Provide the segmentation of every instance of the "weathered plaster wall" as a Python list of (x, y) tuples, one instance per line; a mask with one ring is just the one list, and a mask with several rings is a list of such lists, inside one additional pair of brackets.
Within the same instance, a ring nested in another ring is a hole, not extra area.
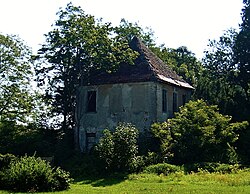
[[(102, 134), (102, 130), (107, 128), (112, 129), (120, 122), (132, 123), (142, 132), (149, 130), (151, 124), (157, 121), (160, 122), (164, 121), (173, 115), (173, 110), (172, 103), (174, 90), (178, 95), (178, 104), (182, 106), (182, 101), (181, 96), (187, 92), (185, 90), (171, 86), (153, 82), (143, 82), (141, 83), (131, 83), (115, 84), (92, 86), (83, 86), (79, 88), (77, 117), (79, 133), (79, 143), (82, 151), (86, 151), (87, 139), (85, 134), (95, 134), (95, 142), (99, 139)], [(97, 111), (93, 113), (91, 112), (87, 112), (87, 92), (92, 90), (96, 92)], [(167, 90), (168, 100), (167, 102), (168, 108), (167, 114), (162, 112), (162, 90), (163, 88)]]

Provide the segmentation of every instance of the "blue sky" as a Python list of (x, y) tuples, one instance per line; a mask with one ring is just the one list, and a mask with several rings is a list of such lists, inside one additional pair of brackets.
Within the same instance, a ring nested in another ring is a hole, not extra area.
[[(243, 7), (242, 0), (180, 0), (176, 1), (172, 0), (128, 0), (124, 1), (114, 0), (71, 0), (74, 5), (81, 6), (85, 12), (98, 18), (102, 17), (105, 22), (111, 22), (117, 26), (122, 18), (131, 22), (136, 22), (143, 27), (150, 27), (155, 33), (156, 41), (160, 44), (164, 43), (166, 47), (176, 48), (180, 46), (187, 46), (191, 51), (195, 53), (198, 58), (201, 58), (209, 39), (216, 39), (220, 37), (224, 31), (232, 27), (237, 29), (241, 19), (241, 10)], [(34, 53), (39, 49), (39, 45), (43, 43), (44, 39), (43, 35), (47, 33), (52, 29), (51, 26), (57, 18), (56, 13), (60, 7), (65, 7), (70, 1), (64, 0), (0, 0), (0, 32), (6, 34), (17, 34), (32, 48)]]

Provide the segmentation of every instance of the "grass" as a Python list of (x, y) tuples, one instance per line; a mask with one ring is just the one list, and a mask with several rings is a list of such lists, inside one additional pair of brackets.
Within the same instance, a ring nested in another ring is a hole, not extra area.
[[(118, 175), (110, 177), (97, 179), (95, 178), (90, 178), (83, 180), (79, 180), (72, 184), (70, 189), (66, 191), (54, 192), (60, 194), (97, 193), (113, 194), (120, 193), (118, 194), (143, 193), (154, 193), (161, 194), (159, 193), (190, 194), (194, 193), (205, 194), (236, 194), (250, 193), (250, 170), (243, 170), (236, 173), (228, 174), (212, 173), (208, 173), (204, 172), (188, 174), (186, 175), (182, 172), (171, 174), (167, 176), (163, 175), (148, 174), (144, 174)], [(0, 192), (1, 193), (9, 193), (4, 191)]]

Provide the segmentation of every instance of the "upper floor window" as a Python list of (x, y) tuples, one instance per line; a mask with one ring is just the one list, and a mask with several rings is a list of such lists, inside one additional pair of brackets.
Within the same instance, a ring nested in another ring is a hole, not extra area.
[(166, 113), (167, 111), (167, 90), (163, 89), (162, 92), (162, 112)]
[(184, 105), (187, 101), (187, 97), (185, 93), (183, 96), (182, 94), (182, 105)]
[(87, 94), (87, 112), (96, 112), (96, 91), (88, 91)]
[(173, 94), (173, 112), (177, 112), (178, 110), (178, 106), (177, 101), (178, 101), (177, 97), (177, 93), (175, 91)]

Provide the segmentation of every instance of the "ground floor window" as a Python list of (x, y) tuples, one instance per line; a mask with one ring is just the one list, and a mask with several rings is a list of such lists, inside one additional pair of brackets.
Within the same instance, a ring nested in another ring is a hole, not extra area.
[(86, 148), (87, 150), (91, 150), (96, 143), (96, 133), (86, 133)]
[(185, 93), (183, 96), (182, 94), (182, 105), (184, 105), (187, 101), (187, 97)]

